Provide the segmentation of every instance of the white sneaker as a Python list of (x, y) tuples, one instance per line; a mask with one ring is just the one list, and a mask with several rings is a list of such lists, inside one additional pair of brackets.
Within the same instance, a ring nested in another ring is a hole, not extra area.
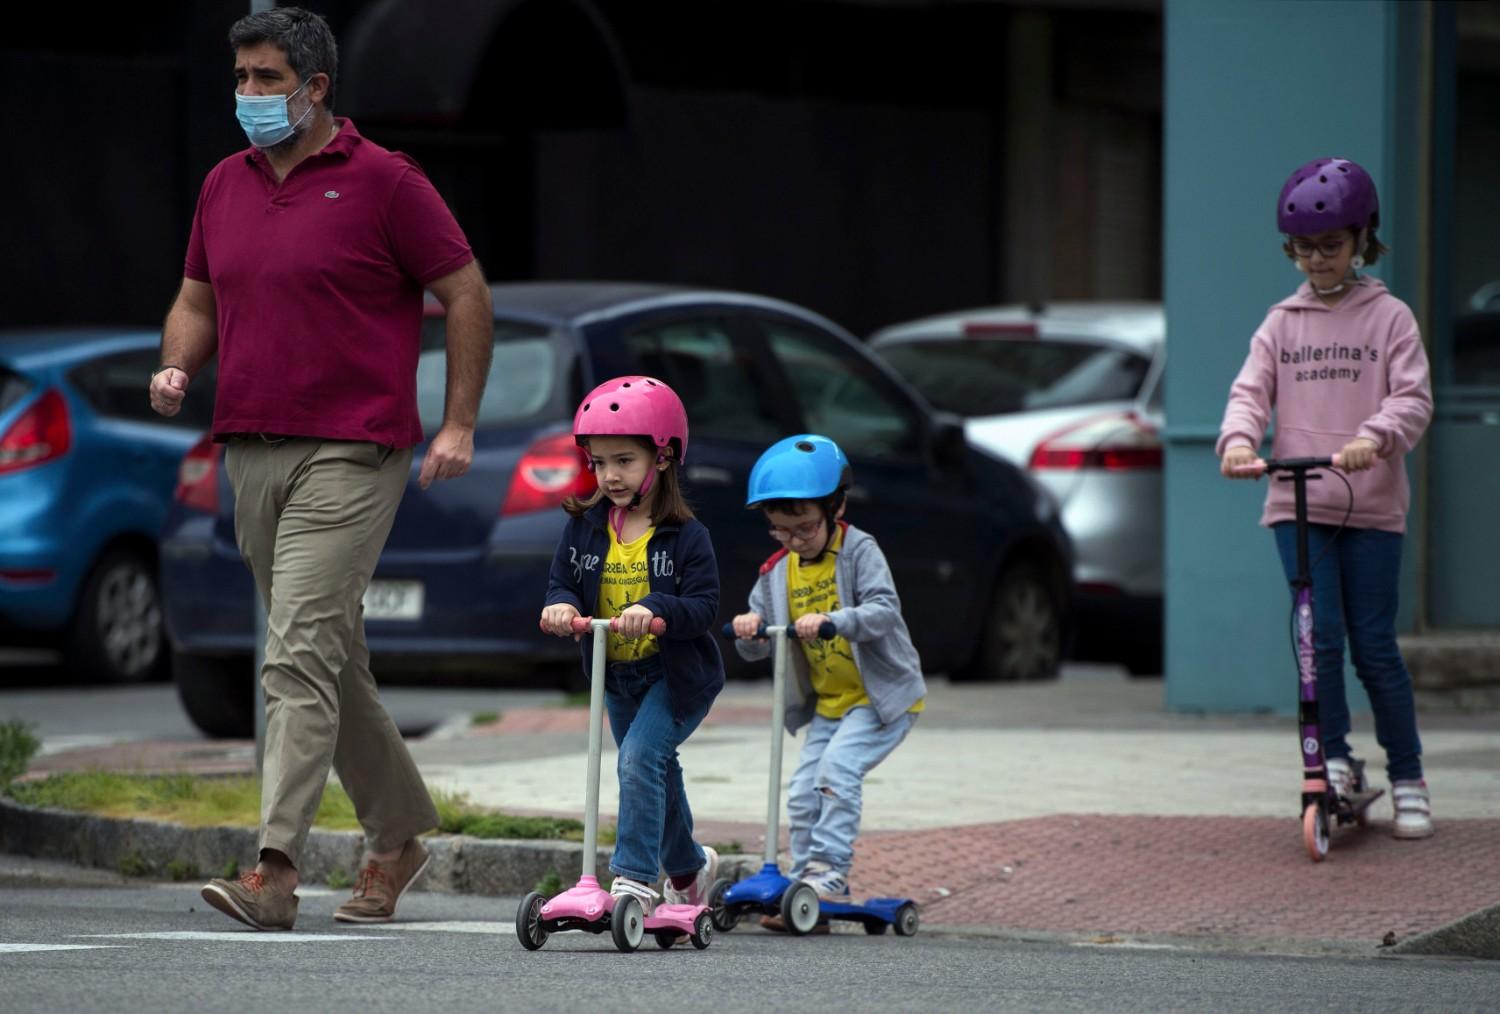
[(660, 896), (649, 885), (621, 876), (616, 876), (611, 884), (610, 893), (613, 897), (618, 898), (628, 895), (634, 897), (640, 902), (644, 917), (650, 917), (654, 910), (655, 900)]
[(820, 898), (844, 897), (849, 895), (847, 875), (842, 871), (834, 869), (827, 863), (814, 860), (807, 863), (805, 873), (800, 879), (813, 888)]
[(1327, 758), (1326, 763), (1326, 770), (1329, 783), (1337, 795), (1342, 800), (1348, 800), (1355, 791), (1355, 772), (1350, 760), (1346, 758)]
[(706, 859), (705, 863), (699, 870), (692, 885), (687, 889), (679, 890), (673, 886), (669, 876), (663, 884), (664, 903), (695, 906), (704, 905), (711, 886), (717, 878), (719, 859), (716, 850), (709, 846), (702, 846)]
[(1431, 836), (1434, 832), (1429, 794), (1424, 780), (1394, 781), (1391, 790), (1395, 818), (1392, 836), (1402, 839), (1419, 839)]

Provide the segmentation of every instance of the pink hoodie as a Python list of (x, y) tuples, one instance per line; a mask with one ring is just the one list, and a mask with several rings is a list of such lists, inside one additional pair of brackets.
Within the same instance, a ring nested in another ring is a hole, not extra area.
[[(1232, 446), (1259, 447), (1275, 407), (1276, 427), (1272, 451), (1275, 457), (1327, 456), (1358, 436), (1377, 443), (1379, 460), (1372, 469), (1346, 476), (1354, 491), (1349, 526), (1405, 532), (1410, 494), (1403, 458), (1428, 427), (1433, 407), (1426, 353), (1412, 312), (1376, 278), (1366, 276), (1335, 306), (1324, 305), (1305, 281), (1292, 296), (1274, 305), (1252, 338), (1249, 354), (1233, 384), (1215, 449), (1220, 457)], [(1332, 475), (1308, 484), (1310, 521), (1336, 525), (1344, 521), (1350, 492)], [(1271, 481), (1261, 521), (1263, 525), (1295, 519), (1291, 483)]]

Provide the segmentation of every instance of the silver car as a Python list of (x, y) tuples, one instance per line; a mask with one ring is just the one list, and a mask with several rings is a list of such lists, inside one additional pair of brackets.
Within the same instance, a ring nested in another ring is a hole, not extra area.
[(887, 327), (873, 335), (869, 345), (937, 408), (963, 417), (968, 441), (1026, 468), (1056, 498), (1064, 525), (1075, 542), (1079, 657), (1122, 662), (1135, 676), (1160, 674), (1163, 570), (1163, 485), (1161, 429), (1163, 425), (1164, 315), (1160, 303), (1072, 302), (1040, 307), (1010, 306), (951, 313)]

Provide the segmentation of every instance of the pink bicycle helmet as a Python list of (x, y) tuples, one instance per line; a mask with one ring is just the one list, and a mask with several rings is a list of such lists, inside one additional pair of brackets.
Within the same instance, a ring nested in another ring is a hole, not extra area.
[(576, 412), (573, 428), (575, 439), (580, 444), (589, 436), (644, 436), (652, 440), (658, 448), (674, 447), (675, 460), (679, 465), (684, 462), (688, 443), (688, 422), (682, 402), (673, 390), (660, 380), (645, 376), (625, 376), (609, 380), (599, 385), (585, 397)]

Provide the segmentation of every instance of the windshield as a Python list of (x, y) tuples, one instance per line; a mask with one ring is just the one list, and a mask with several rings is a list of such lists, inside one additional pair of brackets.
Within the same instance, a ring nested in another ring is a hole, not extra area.
[[(563, 341), (541, 325), (497, 320), (494, 324), (494, 349), (476, 425), (483, 427), (524, 421), (551, 414), (564, 366)], [(419, 413), (424, 430), (431, 435), (441, 426), (446, 388), (446, 357), (444, 317), (426, 317), (423, 323), (423, 346), (417, 365), (417, 397)]]
[(877, 346), (873, 349), (937, 408), (967, 418), (1135, 399), (1150, 365), (1149, 358), (1121, 348), (1078, 341), (999, 340), (954, 338)]

